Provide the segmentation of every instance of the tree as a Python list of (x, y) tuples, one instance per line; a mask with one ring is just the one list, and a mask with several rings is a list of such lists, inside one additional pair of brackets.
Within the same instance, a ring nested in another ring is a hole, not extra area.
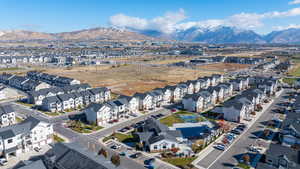
[(263, 131), (263, 135), (266, 137), (270, 134), (270, 130), (266, 129)]
[(115, 154), (115, 156), (114, 154), (111, 158), (111, 161), (116, 167), (120, 165), (120, 156)]
[(98, 155), (103, 155), (106, 159), (108, 157), (108, 153), (105, 149), (101, 148), (98, 153)]
[(244, 154), (242, 158), (245, 164), (249, 164), (250, 160), (250, 156), (247, 154), (245, 154), (245, 156)]

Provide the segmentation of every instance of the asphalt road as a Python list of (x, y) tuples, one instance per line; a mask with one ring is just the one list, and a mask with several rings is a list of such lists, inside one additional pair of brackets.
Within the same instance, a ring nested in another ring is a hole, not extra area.
[(276, 108), (277, 104), (287, 99), (282, 98), (288, 91), (289, 90), (284, 90), (282, 94), (274, 100), (274, 101), (270, 106), (244, 134), (242, 137), (238, 138), (238, 140), (229, 148), (223, 153), (223, 151), (215, 150), (214, 150), (198, 163), (198, 165), (204, 168), (212, 169), (216, 169), (231, 168), (236, 164), (238, 163), (237, 159), (235, 157), (242, 154), (243, 153), (247, 152), (247, 147), (252, 144), (256, 144), (254, 143), (258, 140), (254, 138), (256, 133), (261, 130), (263, 126), (262, 122), (264, 122), (273, 119), (275, 115), (276, 114), (271, 111)]

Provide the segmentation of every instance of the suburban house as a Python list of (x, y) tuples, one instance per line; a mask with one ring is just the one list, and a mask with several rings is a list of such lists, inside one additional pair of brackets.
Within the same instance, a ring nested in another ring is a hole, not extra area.
[(151, 98), (153, 99), (152, 101), (154, 105), (154, 106), (159, 107), (162, 105), (163, 97), (163, 93), (161, 91), (154, 90), (150, 91), (149, 90), (148, 94), (153, 97)]
[(187, 90), (187, 94), (193, 94), (195, 90), (194, 86), (195, 88), (194, 84), (195, 86), (195, 81), (189, 80), (184, 83), (187, 85), (188, 89)]
[(178, 153), (183, 153), (187, 155), (191, 155), (192, 153), (191, 148), (185, 145), (184, 142), (186, 141), (182, 136), (181, 132), (177, 130), (171, 130), (166, 126), (162, 124), (158, 121), (152, 118), (148, 118), (150, 119), (145, 120), (145, 124), (138, 128), (136, 132), (133, 133), (134, 137), (137, 138), (143, 147), (142, 147), (144, 151), (155, 152), (160, 152), (169, 151), (173, 149), (179, 149)]
[(113, 112), (113, 108), (109, 104), (105, 103), (100, 103), (102, 104), (96, 103), (91, 103), (84, 111), (85, 116), (86, 114), (86, 119), (89, 123), (94, 124), (92, 123), (99, 125), (99, 126), (107, 123), (113, 120), (117, 119), (117, 116), (114, 116)]
[(217, 84), (225, 82), (224, 81), (224, 76), (220, 74), (213, 74), (212, 76), (215, 80), (216, 85)]
[(118, 101), (119, 99), (122, 103), (126, 105), (127, 112), (128, 110), (129, 112), (134, 113), (138, 112), (139, 108), (139, 102), (137, 98), (129, 96), (121, 95), (120, 97), (119, 95)]
[(223, 106), (219, 107), (215, 107), (212, 111), (211, 109), (212, 112), (222, 114), (224, 119), (229, 121), (238, 122), (239, 122), (246, 117), (246, 112), (247, 110), (246, 105), (240, 102), (236, 101), (226, 101)]
[(271, 143), (265, 153), (264, 158), (258, 162), (256, 168), (259, 169), (296, 169), (300, 168), (300, 161), (299, 163), (300, 155), (299, 150), (274, 143)]
[(241, 79), (232, 79), (228, 82), (231, 83), (233, 86), (233, 90), (236, 91), (242, 91), (243, 89), (243, 80)]
[(171, 102), (177, 102), (181, 100), (182, 98), (181, 93), (181, 89), (177, 86), (166, 86), (165, 88), (166, 90), (170, 90), (171, 92)]
[(42, 101), (44, 98), (58, 95), (64, 94), (64, 90), (62, 88), (56, 87), (51, 87), (49, 88), (41, 89), (37, 91), (33, 91), (28, 93), (28, 103), (38, 105), (42, 105)]
[(0, 127), (3, 127), (11, 125), (16, 123), (16, 117), (14, 109), (9, 105), (2, 105), (4, 106), (0, 106)]
[(215, 105), (217, 101), (218, 102), (220, 102), (224, 100), (224, 88), (223, 88), (219, 86), (212, 86), (207, 89), (211, 94), (212, 92), (212, 95), (216, 95), (216, 102), (214, 102)]
[(152, 91), (156, 91), (162, 93), (162, 103), (163, 105), (170, 104), (172, 100), (172, 92), (169, 88), (165, 87), (163, 88), (157, 88)]
[(196, 93), (197, 94), (189, 94), (183, 97), (182, 104), (183, 104), (183, 108), (189, 111), (194, 112), (200, 112), (204, 110), (204, 99), (206, 98), (204, 98), (200, 95)]
[(63, 106), (61, 100), (56, 96), (49, 96), (51, 97), (47, 97), (42, 100), (42, 102), (41, 109), (45, 111), (55, 112), (59, 112), (63, 111)]
[(188, 92), (188, 88), (187, 84), (183, 83), (179, 83), (178, 85), (177, 83), (177, 86), (180, 90), (180, 99), (182, 99)]
[(200, 88), (197, 92), (199, 92), (200, 89), (203, 89), (207, 87), (208, 87), (207, 84), (207, 83), (204, 79), (200, 78), (196, 80), (198, 81), (196, 82), (200, 83)]
[(124, 103), (118, 99), (117, 99), (115, 100), (114, 100), (106, 102), (106, 104), (110, 105), (112, 110), (112, 114), (113, 118), (118, 119), (121, 117), (125, 117), (123, 116), (127, 115), (128, 112), (126, 108), (127, 107), (126, 103)]
[(203, 104), (203, 109), (205, 110), (211, 107), (212, 105), (213, 107), (213, 100), (217, 99), (216, 98), (216, 96), (213, 96), (209, 91), (205, 90), (199, 90), (201, 91), (196, 94), (200, 95), (203, 99), (204, 97)]
[(35, 147), (39, 147), (48, 144), (52, 143), (53, 139), (52, 137), (53, 133), (53, 127), (52, 125), (45, 122), (40, 121), (37, 119), (33, 117), (29, 117), (20, 123), (1, 128), (0, 129), (0, 154), (6, 158), (8, 158), (11, 156), (17, 156), (21, 153), (23, 152), (27, 152), (34, 149)]
[[(43, 160), (46, 165), (48, 169), (103, 169), (124, 169), (120, 166), (116, 166), (112, 164), (110, 160), (101, 155), (95, 155), (95, 151), (100, 151), (95, 149), (93, 151), (87, 150), (84, 146), (83, 148), (80, 144), (72, 142), (74, 143), (56, 143), (53, 147), (52, 149), (45, 153)], [(43, 169), (41, 168), (33, 168), (36, 169)]]
[(233, 85), (230, 83), (221, 83), (217, 86), (224, 88), (224, 98), (227, 98), (233, 95)]
[(60, 100), (61, 101), (63, 110), (70, 110), (75, 108), (75, 96), (72, 94), (61, 94), (63, 95), (58, 95), (58, 97)]
[(197, 80), (202, 79), (204, 80), (205, 87), (203, 88), (209, 88), (207, 87), (211, 86), (212, 82), (211, 83), (211, 78), (209, 77), (204, 77), (200, 78)]
[(150, 110), (154, 108), (155, 106), (153, 102), (153, 96), (149, 95), (151, 94), (145, 93), (136, 93), (132, 96), (135, 98), (139, 101), (139, 110)]

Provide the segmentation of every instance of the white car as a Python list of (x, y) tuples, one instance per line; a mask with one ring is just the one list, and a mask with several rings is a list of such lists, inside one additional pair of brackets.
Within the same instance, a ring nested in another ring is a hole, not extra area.
[(0, 158), (0, 164), (1, 166), (5, 166), (8, 162), (7, 159), (3, 158)]

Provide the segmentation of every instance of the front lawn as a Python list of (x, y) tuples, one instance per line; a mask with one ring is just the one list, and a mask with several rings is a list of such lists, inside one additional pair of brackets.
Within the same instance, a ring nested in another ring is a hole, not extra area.
[(182, 123), (185, 121), (178, 116), (179, 115), (174, 114), (169, 116), (168, 116), (161, 119), (160, 120), (161, 123), (166, 125), (169, 126), (173, 126), (173, 124), (178, 123)]
[(23, 119), (19, 117), (16, 116), (16, 122), (19, 123), (23, 121)]
[(198, 157), (188, 157), (186, 158), (162, 158), (162, 160), (167, 162), (171, 164), (179, 167), (183, 167), (188, 165), (192, 165), (190, 164)]
[(65, 142), (65, 140), (57, 135), (55, 133), (53, 136), (54, 141), (57, 142)]
[[(173, 114), (168, 116), (161, 119), (160, 120), (161, 123), (166, 125), (169, 126), (173, 126), (173, 124), (178, 123), (182, 123), (186, 122), (178, 115), (197, 115), (196, 113), (184, 111), (181, 111), (177, 112)], [(207, 119), (202, 116), (198, 116), (196, 120), (197, 120), (197, 122), (205, 121)]]
[(133, 142), (135, 141), (133, 135), (131, 133), (129, 134), (113, 133), (113, 134), (109, 136), (104, 138), (103, 141), (104, 142), (108, 141), (108, 140), (116, 138), (114, 139), (116, 139), (120, 142)]
[(52, 112), (40, 111), (43, 113), (49, 116), (53, 116), (54, 117), (55, 116), (59, 116), (65, 114), (63, 113), (56, 112)]
[(240, 163), (236, 166), (244, 169), (250, 169), (250, 166), (246, 164), (242, 163)]
[(295, 78), (283, 78), (283, 82), (289, 84), (289, 85), (293, 85), (294, 83), (297, 79)]
[(80, 121), (69, 121), (67, 125), (68, 125), (69, 128), (79, 133), (91, 133), (95, 131), (97, 131), (103, 128), (102, 126), (101, 126), (86, 124)]

